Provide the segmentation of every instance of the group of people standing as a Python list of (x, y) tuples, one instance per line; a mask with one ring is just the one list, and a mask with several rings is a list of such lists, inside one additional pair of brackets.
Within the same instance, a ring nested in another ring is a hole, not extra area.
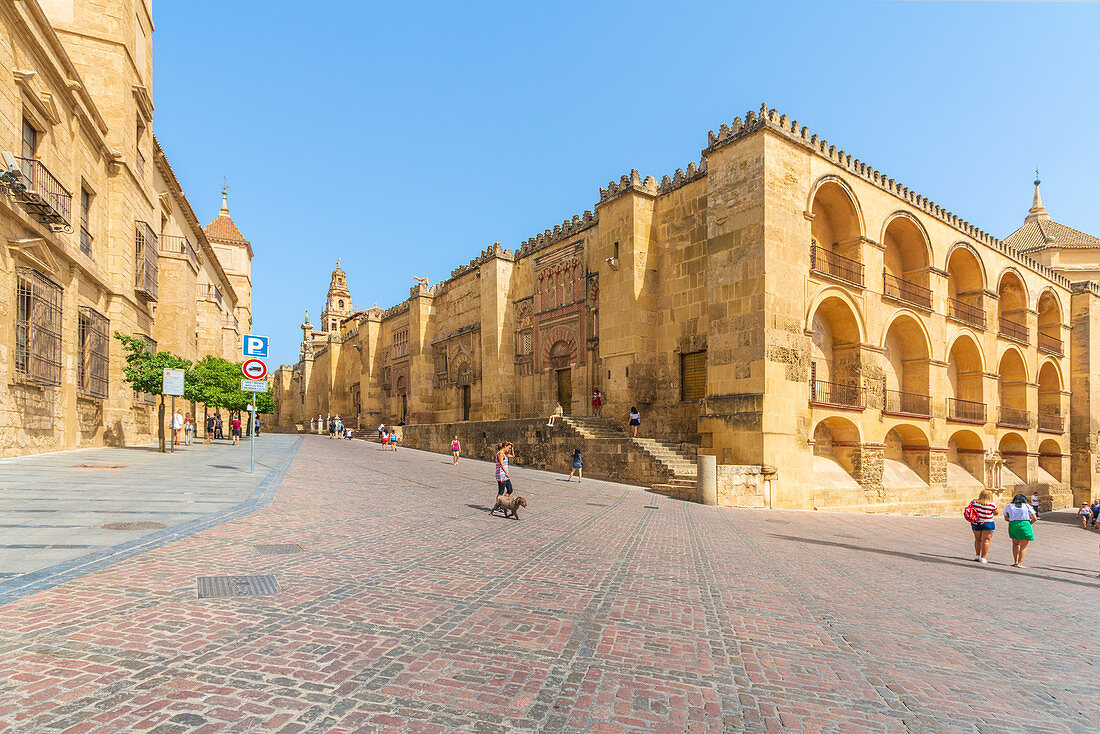
[(394, 427), (387, 428), (383, 423), (378, 426), (379, 439), (383, 450), (389, 450), (396, 451), (398, 446), (398, 438), (397, 433)]
[[(196, 421), (190, 412), (184, 414), (181, 410), (177, 410), (172, 417), (171, 422), (174, 446), (182, 445), (191, 446), (196, 432)], [(205, 444), (210, 444), (213, 439), (224, 439), (224, 423), (219, 411), (207, 416), (205, 428)], [(239, 444), (242, 432), (242, 422), (239, 413), (231, 413), (229, 422), (232, 440), (234, 445)], [(259, 436), (259, 428), (258, 423), (256, 432)]]
[(1091, 504), (1087, 503), (1083, 503), (1077, 513), (1077, 517), (1081, 522), (1083, 529), (1096, 528), (1100, 519), (1100, 499), (1094, 499)]
[(328, 434), (330, 439), (337, 438), (350, 440), (353, 438), (352, 429), (344, 425), (342, 421), (339, 417), (332, 417), (330, 416), (328, 420)]
[[(1037, 509), (1024, 494), (1016, 494), (1010, 503), (1004, 507), (1002, 515), (1008, 524), (1009, 537), (1012, 541), (1013, 568), (1026, 568), (1023, 564), (1030, 542), (1035, 539), (1033, 525), (1038, 518)], [(964, 512), (964, 518), (970, 522), (974, 537), (975, 562), (986, 563), (993, 534), (996, 528), (995, 521), (998, 511), (992, 490), (983, 489), (975, 500), (972, 500)], [(1039, 497), (1035, 496), (1036, 504)]]

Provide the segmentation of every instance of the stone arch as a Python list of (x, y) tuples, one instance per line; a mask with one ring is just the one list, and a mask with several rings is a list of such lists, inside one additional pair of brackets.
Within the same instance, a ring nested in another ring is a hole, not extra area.
[(1043, 360), (1037, 373), (1038, 393), (1038, 429), (1050, 432), (1062, 432), (1064, 428), (1064, 419), (1061, 408), (1063, 384), (1062, 375), (1056, 361), (1048, 357)]
[(891, 427), (884, 439), (883, 457), (886, 461), (883, 480), (883, 484), (889, 488), (892, 480), (899, 485), (904, 482), (904, 472), (900, 472), (889, 464), (889, 461), (901, 462), (915, 473), (926, 485), (929, 481), (930, 459), (930, 449), (927, 435), (919, 427), (909, 424), (899, 424)]
[(950, 389), (948, 400), (948, 418), (976, 423), (984, 423), (986, 419), (986, 410), (984, 392), (984, 376), (986, 369), (984, 357), (979, 340), (968, 330), (961, 330), (951, 343), (946, 356)]
[(968, 328), (962, 328), (957, 330), (949, 341), (947, 349), (945, 353), (945, 358), (949, 359), (950, 353), (961, 340), (969, 341), (976, 352), (979, 361), (977, 366), (980, 371), (985, 372), (986, 368), (986, 363), (980, 339), (974, 331)]
[(930, 415), (929, 371), (931, 356), (931, 339), (921, 319), (912, 311), (902, 310), (894, 315), (887, 324), (881, 343), (883, 350), (883, 369), (885, 384), (885, 410), (889, 412), (925, 416)]
[(1048, 286), (1041, 291), (1037, 300), (1038, 347), (1043, 351), (1061, 356), (1064, 352), (1062, 344), (1062, 327), (1064, 320), (1063, 308), (1060, 300), (1054, 289)]
[[(827, 208), (830, 203), (835, 203), (834, 196), (841, 195), (846, 199), (851, 214), (854, 218), (852, 222), (855, 229), (848, 232), (849, 236), (863, 236), (866, 231), (862, 210), (854, 190), (844, 178), (831, 174), (820, 177), (811, 187), (807, 201), (807, 210), (816, 216), (815, 205), (820, 204)], [(824, 189), (825, 199), (818, 199)]]
[[(948, 449), (947, 462), (963, 469), (975, 479), (985, 485), (985, 448), (982, 438), (974, 431), (965, 429), (954, 432), (948, 440)], [(948, 470), (950, 482), (951, 466)]]
[(975, 249), (966, 243), (958, 243), (949, 250), (945, 266), (948, 277), (948, 316), (956, 320), (981, 328), (986, 328), (986, 319), (984, 305), (986, 285), (988, 281), (983, 261)]
[(396, 378), (395, 384), (394, 395), (401, 396), (407, 395), (408, 389), (408, 381), (406, 376), (402, 374)]
[(1027, 430), (1030, 426), (1030, 417), (1027, 410), (1027, 394), (1028, 378), (1026, 362), (1022, 353), (1017, 347), (1011, 346), (1005, 349), (998, 364), (998, 386), (999, 408), (998, 424)]
[(887, 217), (884, 222), (880, 241), (883, 245), (884, 293), (926, 308), (931, 308), (931, 293), (929, 289), (929, 275), (933, 259), (930, 239), (922, 223), (914, 216), (907, 212), (897, 211)]
[(865, 338), (865, 331), (858, 315), (858, 309), (848, 296), (837, 291), (819, 299), (810, 314), (808, 330), (811, 335), (811, 401), (846, 405), (860, 405), (860, 347)]
[(836, 299), (842, 302), (854, 314), (857, 333), (855, 338), (860, 344), (868, 341), (866, 324), (858, 301), (849, 293), (843, 289), (835, 286), (829, 286), (820, 291), (813, 299), (807, 313), (807, 318), (805, 326), (807, 332), (812, 333), (814, 319), (818, 311), (827, 300)]
[(998, 449), (1004, 462), (1003, 485), (1009, 496), (1018, 492), (1026, 492), (1028, 481), (1027, 463), (1028, 453), (1026, 439), (1019, 434), (1012, 431), (1003, 435), (998, 445)]
[(1027, 314), (1029, 299), (1026, 284), (1021, 274), (1015, 267), (1010, 266), (1004, 269), (998, 279), (997, 289), (998, 297), (997, 309), (998, 319), (998, 333), (1024, 343), (1028, 342)]
[[(1058, 442), (1052, 439), (1046, 439), (1039, 444), (1039, 457), (1038, 461), (1040, 469), (1045, 472), (1059, 484), (1063, 482), (1062, 470), (1063, 460), (1063, 454), (1062, 449)], [(1041, 476), (1040, 481), (1046, 478)]]
[(850, 474), (854, 473), (857, 454), (862, 444), (862, 436), (859, 426), (844, 417), (830, 416), (816, 423), (813, 434), (813, 456), (824, 457), (834, 461)]

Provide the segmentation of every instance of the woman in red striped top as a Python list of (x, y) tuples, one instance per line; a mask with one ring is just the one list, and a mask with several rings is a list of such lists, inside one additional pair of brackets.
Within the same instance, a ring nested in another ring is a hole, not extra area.
[(978, 521), (971, 523), (974, 539), (975, 561), (982, 563), (987, 563), (987, 558), (995, 526), (994, 518), (997, 514), (997, 505), (993, 502), (994, 494), (990, 489), (983, 489), (976, 500), (971, 501), (970, 506), (974, 508), (978, 516)]

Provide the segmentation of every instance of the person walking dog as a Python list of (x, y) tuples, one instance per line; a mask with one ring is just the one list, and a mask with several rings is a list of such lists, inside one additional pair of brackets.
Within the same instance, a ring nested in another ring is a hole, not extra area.
[(1009, 524), (1009, 536), (1012, 540), (1013, 560), (1013, 566), (1019, 568), (1026, 568), (1023, 564), (1029, 544), (1035, 538), (1032, 526), (1036, 519), (1035, 512), (1023, 494), (1015, 494), (1011, 504), (1005, 506), (1004, 515)]

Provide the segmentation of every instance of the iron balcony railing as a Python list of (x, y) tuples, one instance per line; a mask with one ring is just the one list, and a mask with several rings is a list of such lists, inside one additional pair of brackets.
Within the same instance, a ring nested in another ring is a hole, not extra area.
[(952, 420), (966, 422), (984, 424), (986, 421), (986, 405), (981, 402), (972, 401), (955, 398), (948, 398), (948, 418)]
[(1040, 412), (1037, 417), (1038, 419), (1038, 429), (1043, 432), (1060, 434), (1064, 433), (1064, 419), (1062, 415), (1054, 413), (1044, 413)]
[(34, 216), (40, 221), (54, 227), (69, 228), (71, 224), (71, 209), (72, 195), (46, 167), (43, 163), (35, 158), (15, 157), (19, 164), (19, 176), (17, 182), (11, 186), (12, 195)]
[(1041, 351), (1058, 356), (1064, 356), (1063, 344), (1060, 338), (1039, 332), (1037, 341), (1038, 347)]
[(158, 237), (151, 227), (144, 221), (139, 220), (135, 221), (135, 292), (149, 300), (157, 301), (158, 287)]
[(80, 228), (80, 249), (82, 253), (94, 259), (92, 245), (94, 238), (83, 224)]
[(1004, 406), (1001, 405), (998, 425), (1025, 429), (1030, 427), (1030, 415), (1028, 411)]
[(1018, 323), (1005, 317), (1000, 317), (998, 321), (998, 335), (1005, 338), (1019, 342), (1023, 344), (1028, 344), (1028, 330), (1026, 326)]
[(239, 331), (239, 320), (235, 317), (231, 315), (227, 314), (224, 322), (226, 327), (229, 327)]
[(172, 254), (186, 255), (193, 267), (198, 267), (198, 257), (195, 249), (186, 237), (179, 235), (161, 235), (160, 240), (160, 251)]
[(199, 300), (213, 301), (221, 305), (223, 301), (223, 297), (219, 288), (211, 284), (204, 284), (199, 286), (199, 292), (198, 296)]
[(932, 299), (932, 293), (930, 289), (883, 272), (884, 281), (883, 290), (884, 295), (925, 309), (931, 309)]
[(864, 285), (864, 267), (861, 262), (848, 258), (814, 244), (811, 244), (810, 253), (810, 269), (861, 287)]
[(985, 329), (986, 325), (985, 314), (981, 307), (960, 300), (955, 298), (948, 298), (948, 317), (963, 322), (981, 329)]
[(931, 416), (930, 405), (930, 399), (928, 395), (892, 390), (885, 390), (885, 412), (927, 417)]
[(814, 379), (810, 381), (810, 402), (815, 404), (857, 408), (865, 408), (864, 389), (858, 385), (850, 384), (843, 384)]

